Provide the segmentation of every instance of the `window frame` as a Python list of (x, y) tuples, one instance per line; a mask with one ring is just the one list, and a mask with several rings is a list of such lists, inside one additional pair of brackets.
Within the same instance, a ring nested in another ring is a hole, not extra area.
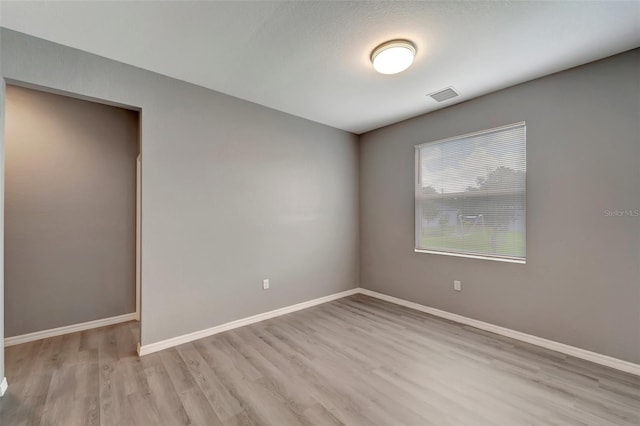
[[(527, 232), (526, 218), (527, 206), (526, 198), (527, 176), (527, 129), (525, 120), (515, 123), (460, 135), (414, 145), (415, 155), (414, 207), (414, 252), (419, 253), (432, 254), (457, 257), (504, 262), (518, 264), (526, 264), (527, 260), (526, 238)], [(522, 127), (524, 132), (525, 154), (525, 169), (524, 182), (525, 194), (523, 206), (525, 214), (525, 257), (501, 256), (495, 256), (452, 251), (436, 250), (431, 250), (418, 248), (418, 242), (420, 238), (420, 229), (419, 224), (422, 219), (419, 215), (417, 203), (418, 197), (418, 189), (422, 183), (422, 169), (420, 161), (420, 150), (426, 146), (438, 144), (456, 140), (468, 138), (512, 129), (518, 127)]]

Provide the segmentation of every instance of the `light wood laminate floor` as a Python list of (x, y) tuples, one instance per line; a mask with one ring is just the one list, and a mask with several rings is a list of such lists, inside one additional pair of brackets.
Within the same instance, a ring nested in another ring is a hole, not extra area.
[(11, 347), (6, 349), (6, 373), (9, 383), (9, 391), (0, 401), (0, 425), (212, 425), (221, 424), (300, 425), (550, 425), (640, 425), (640, 378), (361, 295), (357, 295), (206, 338), (140, 358), (134, 353), (139, 323), (132, 322)]

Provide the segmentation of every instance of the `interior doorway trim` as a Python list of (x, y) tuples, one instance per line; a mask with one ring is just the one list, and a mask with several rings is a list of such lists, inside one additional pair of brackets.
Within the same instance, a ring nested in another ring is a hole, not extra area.
[(136, 245), (136, 263), (135, 270), (136, 276), (135, 280), (136, 290), (135, 302), (136, 306), (135, 312), (136, 320), (140, 322), (141, 314), (141, 235), (141, 206), (142, 202), (141, 197), (141, 185), (142, 181), (141, 168), (141, 153), (139, 153), (136, 162)]

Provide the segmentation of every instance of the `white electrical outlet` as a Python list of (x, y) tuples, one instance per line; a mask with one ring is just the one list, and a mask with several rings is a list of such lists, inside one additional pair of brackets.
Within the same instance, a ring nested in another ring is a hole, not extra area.
[(270, 288), (270, 286), (269, 279), (264, 279), (263, 282), (263, 289), (266, 290)]
[(453, 286), (455, 291), (461, 291), (461, 281), (455, 280), (454, 281), (454, 286)]

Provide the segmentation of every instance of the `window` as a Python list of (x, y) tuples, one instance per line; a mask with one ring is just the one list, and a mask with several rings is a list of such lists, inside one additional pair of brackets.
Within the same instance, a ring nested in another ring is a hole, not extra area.
[(415, 251), (421, 252), (525, 263), (526, 255), (526, 217), (525, 204), (526, 158), (526, 131), (525, 122), (424, 144), (416, 146), (415, 225)]

